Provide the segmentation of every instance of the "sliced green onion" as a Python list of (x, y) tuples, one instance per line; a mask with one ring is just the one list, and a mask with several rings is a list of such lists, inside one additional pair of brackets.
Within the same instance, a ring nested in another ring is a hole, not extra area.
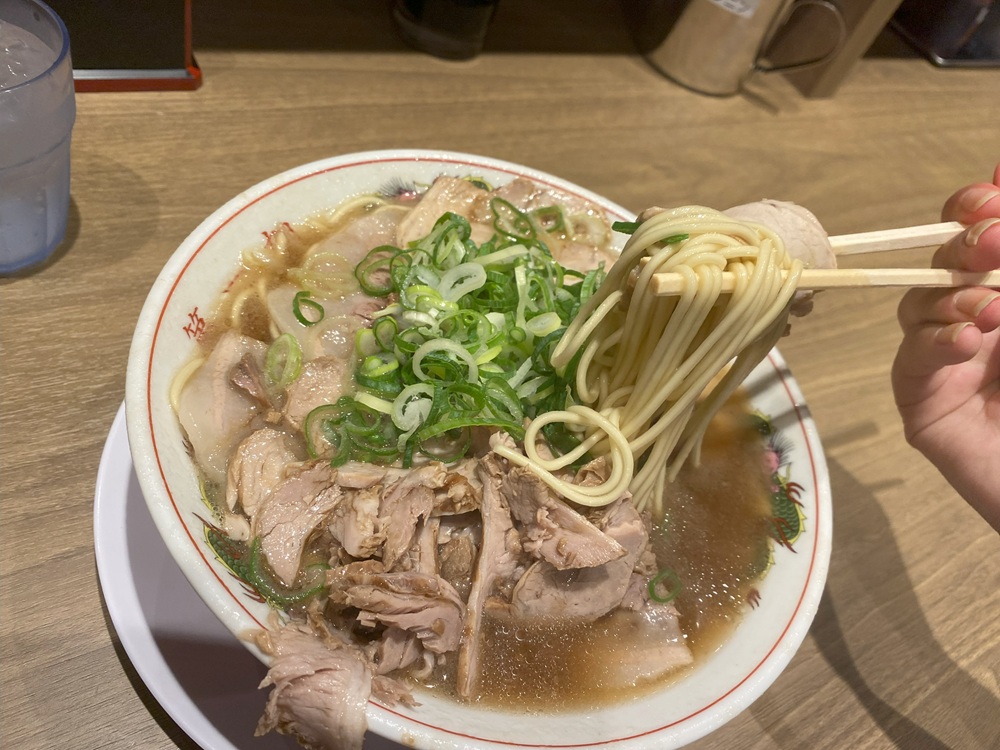
[(214, 527), (208, 527), (206, 531), (206, 540), (219, 558), (234, 574), (256, 591), (273, 607), (281, 609), (303, 602), (321, 592), (325, 587), (325, 569), (329, 567), (325, 565), (312, 565), (307, 568), (308, 573), (303, 584), (293, 589), (289, 589), (276, 580), (261, 558), (261, 540), (258, 535), (248, 545), (233, 540)]
[(547, 395), (546, 390), (551, 388), (553, 380), (551, 376), (538, 376), (525, 381), (523, 384), (516, 387), (516, 392), (519, 398), (523, 400), (536, 400)]
[(501, 266), (517, 260), (529, 254), (529, 250), (526, 246), (519, 244), (515, 244), (503, 249), (497, 250), (486, 254), (480, 255), (473, 259), (475, 263), (485, 266)]
[(470, 183), (475, 186), (486, 191), (492, 191), (493, 187), (482, 177), (466, 177), (465, 179)]
[(403, 386), (399, 360), (390, 352), (380, 352), (365, 357), (354, 375), (358, 385), (380, 397), (393, 398), (402, 390)]
[(360, 372), (356, 373), (356, 379), (359, 389), (355, 395), (368, 391), (375, 396), (387, 399), (395, 399), (404, 387), (401, 371), (397, 369), (378, 377), (368, 376)]
[(355, 394), (355, 400), (365, 406), (375, 411), (385, 414), (391, 414), (393, 409), (393, 402), (382, 399), (368, 393), (362, 391)]
[(335, 451), (341, 447), (342, 439), (338, 426), (346, 411), (341, 404), (325, 404), (317, 407), (310, 411), (303, 423), (303, 432), (306, 442), (307, 452), (311, 458), (316, 458), (330, 453), (331, 449)]
[[(469, 221), (449, 212), (438, 218), (428, 235), (402, 248), (382, 246), (369, 253), (354, 272), (366, 292), (394, 300), (372, 316), (372, 326), (356, 336), (355, 394), (309, 414), (305, 431), (310, 455), (328, 457), (334, 465), (352, 459), (409, 465), (417, 452), (443, 460), (458, 458), (470, 444), (472, 429), (482, 426), (508, 431), (515, 439), (523, 439), (525, 419), (571, 406), (576, 364), (570, 362), (562, 373), (554, 372), (549, 362), (550, 351), (581, 306), (605, 276), (602, 269), (588, 273), (569, 271), (554, 261), (542, 239), (547, 231), (576, 231), (579, 219), (554, 206), (525, 212), (500, 197), (491, 201), (495, 236), (478, 246), (472, 241)], [(571, 450), (583, 438), (577, 433), (550, 425), (546, 435), (557, 450)]]
[(537, 225), (547, 232), (566, 232), (567, 228), (564, 212), (560, 206), (549, 206), (535, 209), (529, 214)]
[(496, 329), (503, 330), (506, 326), (506, 318), (502, 313), (491, 311), (484, 314), (485, 319)]
[(428, 437), (420, 442), (420, 451), (433, 459), (446, 463), (455, 462), (467, 454), (472, 442), (470, 429), (460, 427), (452, 430)]
[(493, 377), (485, 382), (485, 396), (489, 409), (497, 418), (520, 424), (524, 417), (520, 399), (515, 391), (507, 381), (499, 377)]
[(411, 433), (419, 427), (430, 413), (435, 390), (433, 386), (425, 383), (419, 383), (404, 388), (394, 401), (392, 415), (394, 424), (400, 429)]
[(302, 364), (302, 349), (297, 339), (291, 333), (286, 333), (277, 337), (267, 350), (265, 357), (265, 376), (270, 384), (279, 388), (285, 388), (300, 376)]
[(355, 352), (363, 357), (371, 355), (381, 350), (372, 328), (363, 328), (358, 330), (355, 336)]
[(495, 216), (494, 227), (497, 232), (508, 237), (524, 241), (528, 244), (537, 245), (537, 234), (535, 228), (527, 214), (521, 211), (508, 201), (502, 198), (496, 197), (491, 200), (490, 204)]
[(356, 268), (354, 274), (364, 292), (375, 297), (387, 296), (393, 289), (391, 271), (393, 262), (400, 253), (400, 249), (393, 246), (385, 245), (372, 249)]
[(663, 244), (667, 245), (676, 243), (684, 241), (688, 239), (690, 235), (687, 233), (679, 233), (681, 234), (672, 235), (662, 240)]
[(480, 350), (475, 355), (475, 361), (482, 372), (483, 366), (489, 363), (503, 352), (503, 347), (499, 345), (496, 345), (491, 347)]
[(432, 313), (413, 310), (408, 310), (401, 315), (402, 320), (412, 326), (423, 326), (432, 330), (436, 327), (437, 321)]
[(515, 322), (518, 328), (526, 329), (526, 321), (525, 314), (528, 306), (530, 290), (528, 282), (526, 269), (522, 266), (517, 266), (514, 271), (514, 285), (517, 291), (518, 302), (515, 312)]
[(530, 358), (526, 358), (518, 367), (516, 371), (508, 377), (507, 381), (509, 386), (512, 388), (518, 388), (524, 381), (531, 369), (532, 362)]
[[(413, 354), (412, 365), (413, 371), (420, 380), (427, 380), (431, 378), (430, 367), (425, 371), (424, 366), (424, 361), (432, 362), (430, 355), (434, 353), (442, 353), (446, 355), (451, 355), (450, 360), (458, 360), (467, 367), (466, 378), (469, 382), (476, 382), (478, 378), (478, 365), (468, 351), (458, 344), (448, 339), (433, 339), (421, 345)], [(442, 361), (438, 360), (432, 363), (440, 365)]]
[(633, 234), (642, 223), (638, 221), (627, 222), (623, 221), (616, 221), (611, 224), (612, 230), (625, 234)]
[(399, 369), (399, 362), (395, 357), (385, 351), (380, 353), (371, 355), (365, 358), (361, 366), (360, 371), (370, 378), (381, 378)]
[(391, 317), (384, 317), (376, 320), (371, 329), (378, 345), (383, 351), (391, 351), (394, 338), (399, 329), (397, 321)]
[(548, 335), (561, 328), (563, 325), (559, 315), (554, 312), (547, 312), (536, 316), (527, 321), (525, 325), (526, 330), (533, 336), (538, 337), (543, 337)]
[(597, 269), (592, 270), (585, 275), (580, 286), (580, 297), (579, 301), (581, 304), (590, 298), (603, 281), (606, 275), (604, 271), (604, 265), (602, 262)]
[(440, 283), (441, 295), (444, 299), (454, 302), (469, 293), (479, 289), (485, 284), (487, 278), (486, 273), (482, 265), (478, 263), (469, 262), (460, 264), (450, 269), (442, 275)]
[(420, 305), (424, 304), (426, 312), (426, 306), (431, 306), (443, 300), (441, 293), (437, 290), (436, 285), (440, 280), (435, 278), (434, 282), (435, 286), (424, 283), (416, 284), (411, 284), (401, 291), (400, 296), (400, 300), (404, 307), (420, 310)]
[(515, 310), (518, 300), (517, 291), (510, 282), (509, 272), (505, 274), (494, 270), (487, 270), (487, 280), (481, 289), (471, 295), (471, 301), (482, 309), (490, 311), (505, 312)]
[(322, 321), (325, 316), (325, 310), (320, 303), (312, 299), (311, 293), (307, 291), (299, 291), (294, 296), (292, 305), (294, 317), (304, 326), (312, 326)]
[[(666, 568), (649, 581), (648, 588), (649, 595), (652, 600), (659, 603), (668, 603), (672, 601), (681, 593), (683, 586), (678, 574), (670, 568)], [(661, 583), (669, 586), (666, 595), (661, 595), (658, 589)]]

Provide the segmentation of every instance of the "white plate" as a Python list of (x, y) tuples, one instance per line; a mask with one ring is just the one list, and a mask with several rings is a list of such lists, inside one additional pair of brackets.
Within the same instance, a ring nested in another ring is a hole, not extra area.
[[(133, 469), (122, 406), (117, 413), (104, 449), (97, 478), (94, 518), (96, 560), (103, 595), (116, 632), (127, 655), (146, 686), (171, 718), (204, 750), (302, 750), (293, 739), (274, 733), (256, 739), (252, 734), (268, 693), (255, 688), (267, 670), (230, 632), (201, 600), (171, 557), (150, 516)], [(400, 745), (371, 734), (366, 739), (366, 750), (403, 750)]]

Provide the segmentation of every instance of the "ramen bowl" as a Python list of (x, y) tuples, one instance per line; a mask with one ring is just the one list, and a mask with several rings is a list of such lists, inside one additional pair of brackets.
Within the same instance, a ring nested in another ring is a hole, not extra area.
[[(131, 349), (126, 381), (126, 421), (135, 470), (153, 520), (178, 566), (205, 603), (235, 636), (267, 626), (270, 609), (224, 566), (206, 540), (206, 521), (212, 519), (201, 495), (198, 475), (170, 401), (171, 382), (179, 369), (193, 357), (215, 301), (237, 274), (242, 251), (258, 247), (281, 222), (295, 223), (357, 195), (373, 193), (393, 183), (429, 184), (439, 175), (476, 176), (496, 186), (521, 176), (597, 203), (614, 219), (633, 220), (636, 213), (556, 176), (512, 163), (460, 153), (409, 150), (357, 153), (310, 163), (275, 176), (243, 192), (210, 215), (178, 248), (156, 279), (140, 314)], [(745, 383), (753, 407), (773, 422), (782, 459), (775, 475), (795, 503), (795, 534), (774, 546), (772, 566), (757, 586), (760, 604), (747, 610), (728, 638), (681, 679), (618, 704), (578, 711), (515, 713), (463, 704), (418, 688), (415, 708), (385, 706), (372, 699), (367, 710), (370, 731), (411, 748), (619, 748), (623, 750), (670, 750), (710, 733), (749, 706), (782, 672), (802, 642), (818, 607), (830, 557), (831, 511), (829, 484), (822, 448), (800, 391), (778, 352), (772, 351)]]

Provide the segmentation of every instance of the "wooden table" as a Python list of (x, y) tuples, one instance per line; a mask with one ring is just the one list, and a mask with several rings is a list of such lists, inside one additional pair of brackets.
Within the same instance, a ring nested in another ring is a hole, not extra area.
[[(322, 157), (361, 150), (394, 147), (444, 148), (504, 158), (564, 176), (637, 211), (652, 204), (700, 203), (721, 207), (764, 197), (790, 199), (813, 209), (832, 234), (936, 221), (942, 200), (961, 184), (987, 179), (1000, 155), (1000, 70), (941, 70), (911, 56), (867, 57), (832, 99), (807, 100), (781, 78), (760, 79), (747, 96), (715, 100), (690, 93), (657, 76), (629, 47), (624, 32), (598, 18), (599, 36), (570, 23), (549, 47), (499, 42), (476, 60), (456, 64), (403, 49), (387, 26), (368, 31), (386, 44), (332, 43), (297, 10), (306, 43), (296, 46), (286, 27), (273, 48), (251, 48), (267, 39), (266, 18), (232, 17), (246, 44), (222, 45), (220, 32), (197, 50), (205, 85), (194, 93), (81, 94), (73, 147), (73, 202), (68, 239), (49, 265), (0, 282), (0, 674), (0, 746), (22, 750), (58, 748), (194, 748), (137, 678), (108, 619), (95, 569), (92, 506), (100, 453), (121, 399), (132, 326), (158, 270), (180, 242), (209, 212), (243, 189), (278, 171)], [(826, 593), (811, 632), (786, 671), (752, 707), (693, 748), (706, 749), (1000, 748), (1000, 539), (903, 439), (890, 392), (889, 369), (899, 336), (894, 316), (899, 291), (828, 291), (780, 347), (805, 394), (825, 445), (834, 496), (834, 549)], [(928, 252), (908, 251), (890, 261), (924, 265)], [(227, 21), (209, 8), (204, 17), (219, 28)]]

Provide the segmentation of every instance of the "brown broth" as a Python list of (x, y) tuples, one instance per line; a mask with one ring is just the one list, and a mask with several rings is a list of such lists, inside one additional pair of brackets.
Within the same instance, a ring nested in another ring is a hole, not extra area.
[[(749, 404), (744, 397), (736, 397), (716, 416), (706, 437), (699, 466), (685, 468), (668, 492), (665, 520), (655, 526), (651, 541), (661, 567), (672, 567), (684, 584), (675, 602), (680, 613), (681, 626), (697, 666), (730, 635), (747, 607), (748, 596), (764, 567), (769, 548), (766, 518), (770, 511), (768, 478), (764, 470), (762, 440), (749, 419)], [(691, 668), (676, 670), (642, 685), (622, 685), (610, 669), (626, 650), (645, 648), (642, 642), (626, 636), (612, 614), (594, 623), (579, 625), (510, 625), (486, 616), (481, 657), (482, 677), (476, 703), (516, 710), (571, 710), (616, 703), (671, 683), (687, 674)]]
[(766, 568), (770, 550), (767, 519), (771, 511), (769, 478), (764, 468), (762, 439), (747, 417), (748, 409), (744, 398), (731, 402), (717, 417), (706, 437), (698, 467), (686, 467), (666, 495), (665, 519), (654, 532), (653, 545), (660, 567), (672, 567), (684, 584), (675, 602), (679, 610), (681, 626), (697, 662), (713, 652), (730, 633), (745, 611), (752, 589)]
[(563, 623), (543, 624), (509, 624), (493, 617), (485, 617), (482, 643), (480, 692), (474, 700), (479, 704), (509, 709), (550, 713), (554, 711), (582, 709), (620, 702), (674, 680), (687, 669), (671, 673), (665, 677), (639, 685), (624, 683), (614, 670), (621, 648), (642, 648), (634, 639), (624, 638), (620, 620), (613, 613), (593, 623), (577, 625)]

